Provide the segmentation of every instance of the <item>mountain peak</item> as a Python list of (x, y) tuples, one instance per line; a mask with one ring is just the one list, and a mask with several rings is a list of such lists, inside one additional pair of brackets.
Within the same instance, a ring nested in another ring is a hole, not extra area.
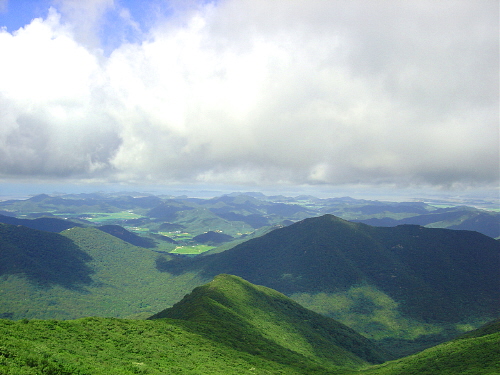
[(209, 329), (210, 334), (219, 337), (229, 335), (234, 338), (234, 345), (240, 349), (272, 356), (281, 350), (291, 351), (310, 360), (318, 355), (327, 364), (337, 366), (359, 366), (367, 363), (381, 363), (390, 356), (376, 347), (372, 342), (341, 323), (308, 310), (279, 292), (269, 288), (252, 284), (240, 277), (227, 274), (216, 275), (212, 282), (196, 288), (175, 305), (151, 317), (150, 319), (168, 318), (184, 320), (194, 324), (206, 334)]

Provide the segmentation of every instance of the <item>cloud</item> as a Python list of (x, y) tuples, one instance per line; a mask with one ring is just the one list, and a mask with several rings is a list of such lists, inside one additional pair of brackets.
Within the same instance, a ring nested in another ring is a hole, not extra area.
[[(148, 31), (142, 31), (128, 9), (112, 1), (88, 1), (89, 23), (80, 24), (81, 2), (61, 1), (59, 12), (53, 9), (45, 19), (37, 19), (16, 33), (0, 32), (0, 47), (6, 57), (0, 63), (0, 173), (5, 178), (18, 176), (65, 177), (145, 183), (180, 182), (271, 184), (427, 184), (439, 186), (497, 184), (499, 179), (498, 112), (498, 4), (494, 1), (433, 2), (307, 1), (273, 2), (254, 0), (232, 0), (176, 8)], [(125, 39), (106, 56), (99, 52), (91, 29), (111, 9), (118, 11), (123, 19), (138, 30), (141, 41)]]

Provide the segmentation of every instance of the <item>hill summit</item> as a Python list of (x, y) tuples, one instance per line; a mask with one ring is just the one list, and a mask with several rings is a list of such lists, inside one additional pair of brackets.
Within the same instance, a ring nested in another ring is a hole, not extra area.
[(282, 351), (292, 353), (297, 357), (303, 357), (309, 361), (319, 361), (318, 365), (352, 366), (356, 367), (368, 363), (380, 363), (390, 358), (389, 354), (381, 350), (372, 342), (341, 323), (308, 310), (279, 292), (266, 287), (254, 285), (237, 276), (224, 274), (216, 276), (210, 283), (196, 288), (172, 307), (155, 314), (150, 319), (168, 318), (184, 320), (190, 323), (193, 329), (200, 330), (215, 340), (229, 342), (235, 349), (267, 357), (272, 360), (279, 358)]

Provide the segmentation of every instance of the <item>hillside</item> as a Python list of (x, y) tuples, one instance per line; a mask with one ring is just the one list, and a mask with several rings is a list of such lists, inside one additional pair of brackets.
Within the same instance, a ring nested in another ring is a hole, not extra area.
[(93, 259), (90, 255), (82, 250), (69, 239), (58, 234), (29, 228), (19, 225), (0, 224), (0, 275), (5, 276), (22, 274), (30, 281), (42, 287), (49, 287), (57, 285), (70, 289), (79, 289), (84, 285), (89, 285), (92, 281), (91, 277), (93, 270), (88, 263)]
[(500, 278), (500, 243), (476, 232), (429, 228), (408, 225), (391, 228), (380, 228), (345, 221), (330, 214), (316, 218), (310, 218), (243, 243), (225, 252), (191, 260), (181, 260), (165, 263), (161, 270), (180, 275), (186, 272), (199, 272), (207, 278), (222, 273), (238, 275), (254, 283), (267, 286), (286, 294), (305, 306), (336, 319), (373, 338), (380, 340), (392, 337), (411, 340), (424, 336), (431, 341), (422, 344), (428, 346), (450, 337), (468, 324), (476, 325), (495, 318), (500, 314), (498, 282)]
[[(60, 234), (37, 231), (33, 229), (3, 224), (0, 228), (0, 268), (2, 275), (0, 282), (0, 317), (14, 319), (30, 318), (47, 319), (71, 319), (89, 316), (101, 316), (126, 317), (138, 314), (148, 316), (170, 304), (175, 303), (194, 287), (209, 280), (200, 278), (196, 273), (188, 273), (178, 277), (158, 272), (156, 268), (157, 252), (137, 247), (95, 228), (74, 228), (64, 231)], [(170, 286), (165, 292), (165, 284)]]
[(434, 375), (497, 374), (500, 369), (498, 361), (500, 338), (498, 320), (454, 340), (405, 358), (372, 366), (368, 362), (380, 362), (387, 358), (386, 354), (365, 338), (334, 320), (326, 318), (304, 308), (280, 293), (265, 287), (253, 285), (238, 277), (220, 274), (210, 283), (196, 288), (173, 307), (162, 311), (148, 320), (135, 320), (90, 317), (74, 320), (0, 320), (0, 374), (56, 374), (60, 375), (79, 374), (99, 375), (166, 374), (201, 374), (324, 375), (351, 375), (355, 374), (378, 375)]
[(387, 362), (382, 365), (373, 367), (361, 373), (368, 375), (398, 375), (402, 374), (409, 375), (468, 375), (472, 374), (491, 375), (500, 374), (500, 325), (498, 320), (479, 329), (448, 342), (436, 346), (419, 353), (395, 361)]
[(370, 362), (381, 362), (388, 357), (368, 340), (343, 325), (305, 309), (281, 294), (267, 288), (255, 286), (235, 276), (221, 275), (208, 284), (197, 288), (172, 308), (164, 311), (149, 320), (129, 320), (105, 318), (86, 318), (68, 321), (46, 320), (24, 320), (16, 322), (0, 320), (0, 373), (32, 373), (65, 374), (83, 373), (88, 374), (162, 374), (166, 373), (201, 374), (319, 374), (331, 373), (338, 374), (365, 366)]
[(374, 344), (351, 329), (337, 322), (306, 309), (282, 294), (268, 288), (254, 285), (238, 277), (230, 275), (219, 275), (210, 283), (195, 289), (172, 307), (155, 315), (149, 319), (169, 318), (185, 320), (193, 324), (189, 325), (195, 332), (202, 332), (216, 340), (230, 341), (232, 347), (278, 361), (284, 348), (294, 353), (325, 365), (348, 366), (353, 367), (369, 363), (380, 363), (389, 358), (388, 354), (377, 348)]
[(142, 237), (135, 234), (118, 225), (104, 225), (97, 228), (102, 231), (112, 235), (124, 241), (136, 246), (147, 248), (151, 248), (155, 247), (154, 241), (148, 238)]
[(476, 232), (433, 229), (409, 225), (392, 228), (379, 228), (345, 221), (329, 214), (321, 217), (307, 219), (293, 225), (273, 231), (261, 237), (248, 241), (222, 253), (209, 256), (186, 263), (187, 267), (199, 266), (207, 276), (225, 273), (238, 275), (253, 282), (273, 288), (286, 294), (301, 293), (333, 293), (357, 285), (370, 284), (397, 301), (401, 301), (401, 308), (404, 313), (424, 321), (455, 321), (475, 315), (495, 317), (499, 312), (500, 292), (497, 287), (500, 276), (500, 243)]
[(429, 347), (499, 316), (499, 242), (475, 232), (448, 230), (407, 225), (390, 228), (379, 228), (346, 221), (331, 215), (320, 217), (307, 219), (284, 228), (275, 229), (226, 251), (201, 257), (188, 258), (136, 247), (95, 228), (71, 228), (58, 234), (38, 231), (29, 228), (5, 225), (0, 237), (1, 242), (0, 317), (15, 319), (27, 318), (72, 319), (86, 316), (145, 317), (177, 302), (189, 291), (223, 273), (237, 275), (257, 284), (278, 290), (302, 305), (324, 315), (338, 320), (401, 356)]

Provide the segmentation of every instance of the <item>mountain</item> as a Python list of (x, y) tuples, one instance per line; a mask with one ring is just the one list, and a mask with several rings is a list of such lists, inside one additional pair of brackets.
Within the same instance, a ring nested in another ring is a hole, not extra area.
[[(95, 228), (71, 228), (58, 234), (38, 231), (26, 227), (8, 226), (0, 234), (0, 291), (0, 317), (13, 318), (71, 319), (90, 315), (119, 317), (146, 316), (175, 303), (189, 291), (223, 273), (237, 275), (253, 283), (276, 289), (307, 308), (338, 320), (401, 356), (438, 343), (499, 316), (500, 242), (476, 232), (429, 228), (411, 225), (381, 228), (346, 221), (330, 215), (300, 221), (287, 227), (275, 229), (225, 251), (201, 257), (185, 258), (134, 246)], [(208, 216), (200, 216), (199, 223), (214, 216), (209, 210), (204, 210)]]
[[(477, 325), (500, 315), (500, 291), (497, 284), (500, 279), (500, 242), (477, 232), (430, 228), (411, 225), (382, 228), (349, 222), (331, 215), (319, 217), (307, 219), (240, 244), (224, 252), (190, 260), (179, 259), (163, 264), (161, 270), (175, 275), (198, 272), (206, 278), (225, 273), (237, 275), (253, 283), (273, 288), (291, 297), (306, 307), (339, 320), (360, 332), (378, 340), (398, 338), (411, 341), (422, 337), (424, 347), (449, 338), (468, 324)], [(398, 342), (397, 346), (403, 348), (408, 343)]]
[(348, 327), (304, 308), (284, 295), (269, 288), (254, 285), (238, 277), (230, 275), (218, 275), (208, 284), (198, 287), (173, 306), (151, 317), (150, 319), (168, 318), (185, 320), (191, 323), (190, 327), (197, 332), (202, 332), (213, 339), (230, 341), (231, 346), (236, 349), (263, 356), (272, 360), (279, 360), (283, 348), (293, 353), (323, 364), (354, 367), (369, 363), (380, 363), (390, 357), (371, 342)]
[(388, 355), (367, 339), (334, 320), (326, 318), (306, 309), (274, 290), (250, 284), (241, 278), (229, 275), (218, 275), (212, 282), (196, 288), (175, 305), (145, 320), (88, 317), (75, 320), (0, 320), (0, 374), (93, 374), (97, 375), (120, 374), (205, 374), (321, 375), (325, 374), (338, 375), (422, 375), (499, 374), (500, 334), (498, 320), (456, 339), (408, 357), (373, 365), (387, 359)]
[(488, 375), (495, 375), (500, 373), (500, 340), (500, 321), (497, 320), (458, 338), (431, 348), (421, 352), (398, 360), (385, 363), (379, 366), (375, 366), (363, 373), (370, 375), (432, 375), (436, 374), (445, 375), (475, 374)]
[(425, 321), (443, 320), (456, 321), (471, 315), (486, 315), (494, 317), (499, 311), (500, 292), (497, 287), (500, 276), (500, 243), (476, 232), (435, 229), (409, 225), (387, 228), (380, 228), (346, 221), (331, 215), (320, 217), (307, 219), (243, 243), (225, 252), (186, 262), (186, 266), (199, 265), (207, 275), (226, 273), (238, 275), (252, 282), (276, 289), (286, 294), (301, 293), (332, 293), (358, 285), (370, 284), (400, 303), (402, 309), (406, 314)]
[(157, 374), (172, 373), (195, 374), (326, 374), (342, 374), (375, 363), (382, 363), (389, 356), (368, 340), (342, 324), (307, 310), (276, 291), (253, 285), (237, 277), (221, 274), (211, 282), (195, 289), (176, 305), (157, 314), (151, 320), (131, 320), (104, 318), (86, 318), (68, 321), (46, 320), (0, 321), (0, 335), (3, 339), (0, 348), (0, 373), (19, 373), (29, 368), (30, 373), (67, 374), (81, 373), (102, 374), (131, 374), (138, 373)]

